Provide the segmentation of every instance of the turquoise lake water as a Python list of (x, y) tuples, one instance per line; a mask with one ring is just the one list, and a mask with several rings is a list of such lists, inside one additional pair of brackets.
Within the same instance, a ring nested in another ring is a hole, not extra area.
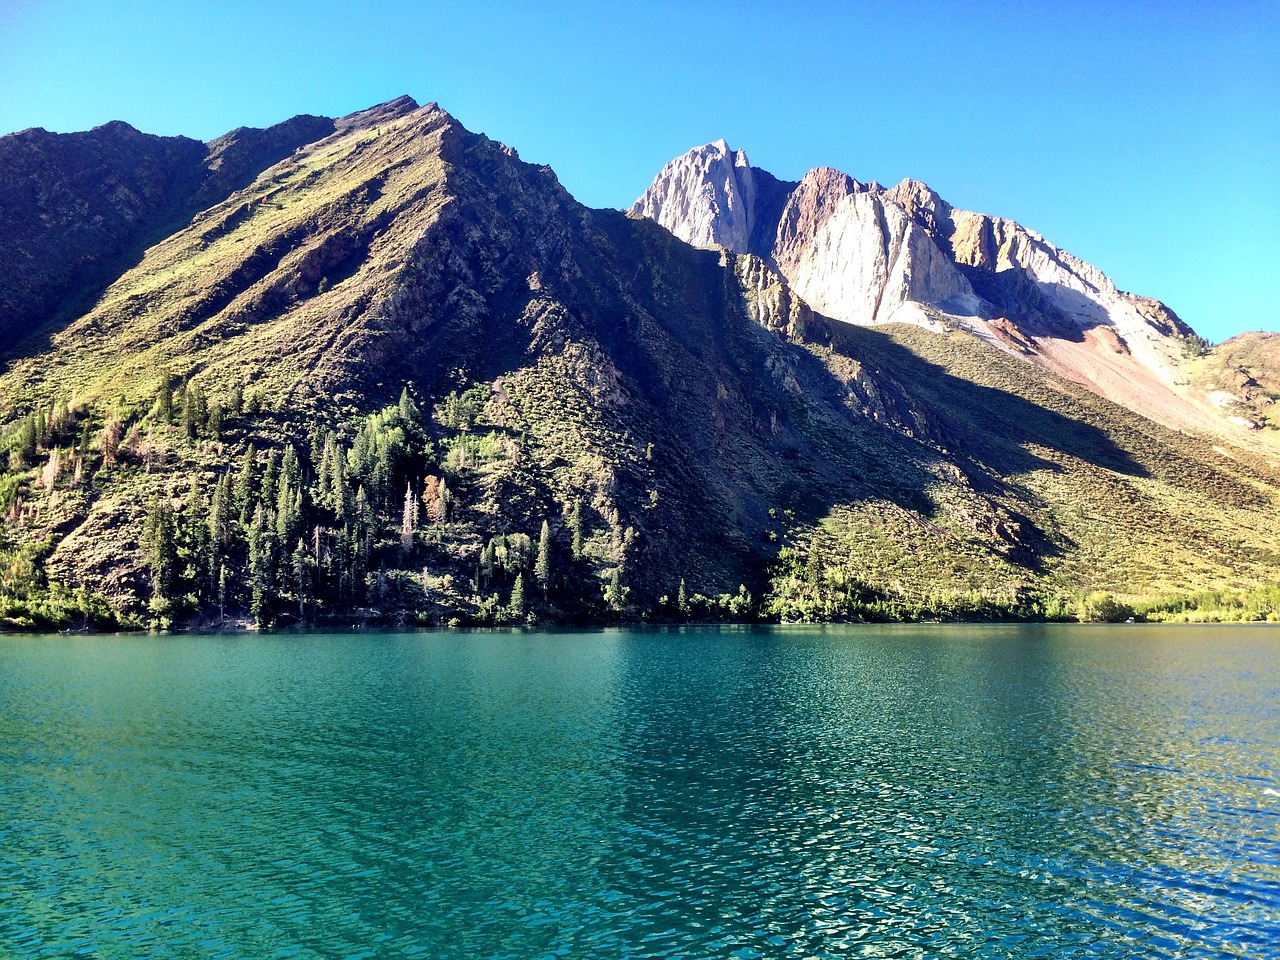
[(202, 637), (0, 637), (0, 957), (196, 958), (891, 957), (1280, 957), (1280, 628), (969, 626), (526, 633), (448, 633)]

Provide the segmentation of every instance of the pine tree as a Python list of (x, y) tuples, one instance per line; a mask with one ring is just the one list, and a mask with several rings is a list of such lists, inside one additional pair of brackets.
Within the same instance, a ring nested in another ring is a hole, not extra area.
[(687, 615), (689, 611), (689, 604), (686, 587), (685, 579), (681, 578), (678, 589), (677, 596), (677, 609), (680, 614)]
[(340, 442), (334, 440), (328, 455), (329, 465), (328, 479), (329, 505), (339, 523), (343, 523), (349, 517), (352, 505), (352, 492), (347, 478), (346, 457)]
[(256, 482), (256, 454), (253, 444), (249, 443), (241, 463), (241, 467), (234, 488), (235, 502), (242, 524), (247, 524), (251, 515), (250, 509), (252, 497)]
[(153, 605), (156, 612), (163, 612), (174, 595), (177, 573), (176, 523), (172, 507), (167, 499), (159, 498), (152, 503), (145, 522), (142, 540), (144, 555), (152, 577)]
[(273, 449), (269, 452), (261, 483), (261, 500), (264, 505), (272, 506), (277, 502), (279, 488), (280, 458), (278, 451)]
[(583, 552), (582, 521), (581, 514), (581, 499), (575, 499), (569, 519), (569, 524), (572, 534), (572, 555), (575, 560), (581, 559)]
[(188, 440), (195, 440), (197, 423), (195, 418), (196, 414), (192, 389), (189, 383), (184, 386), (182, 403), (183, 407), (182, 422), (183, 433)]
[(551, 579), (551, 559), (552, 543), (549, 523), (544, 519), (541, 527), (537, 557), (534, 568), (535, 576), (542, 590), (544, 601), (547, 596)]
[(221, 552), (225, 547), (229, 538), (229, 525), (232, 507), (231, 498), (231, 481), (229, 472), (223, 474), (215, 486), (208, 517), (209, 529), (215, 552)]
[(215, 442), (220, 442), (222, 438), (222, 433), (224, 414), (221, 404), (215, 403), (209, 410), (206, 427), (209, 438)]
[(810, 542), (808, 555), (806, 560), (805, 579), (811, 589), (816, 592), (819, 587), (822, 575), (822, 567), (816, 539)]
[(196, 592), (197, 598), (206, 599), (212, 595), (214, 584), (212, 577), (215, 550), (208, 520), (211, 507), (207, 502), (197, 479), (193, 476), (187, 499), (178, 519), (178, 535), (179, 555), (183, 560), (181, 571), (181, 580)]
[(411, 482), (407, 482), (402, 513), (401, 536), (401, 547), (407, 553), (412, 553), (414, 546), (414, 535), (417, 528), (419, 517), (419, 502), (413, 491)]
[(310, 435), (309, 457), (314, 472), (318, 475), (322, 473), (322, 461), (325, 447), (326, 433), (320, 425), (316, 423)]
[(442, 479), (440, 483), (439, 500), (440, 498), (440, 515), (442, 523), (447, 523), (452, 512), (453, 495), (446, 482)]
[(270, 528), (263, 505), (258, 503), (249, 530), (249, 582), (251, 601), (251, 612), (258, 626), (266, 626), (270, 623), (277, 549), (275, 534)]
[(24, 420), (19, 432), (18, 439), (15, 449), (24, 466), (33, 464), (36, 456), (38, 442), (37, 429), (37, 423), (35, 415), (30, 415)]
[(624, 589), (621, 583), (621, 565), (613, 567), (609, 583), (605, 589), (604, 594), (605, 601), (611, 610), (617, 612), (622, 610), (624, 599)]
[(519, 619), (524, 617), (525, 609), (524, 582), (523, 574), (517, 574), (511, 592), (509, 606), (509, 611), (512, 617)]
[(491, 540), (480, 553), (477, 578), (477, 590), (485, 589), (493, 577), (497, 563), (495, 542)]
[(299, 539), (292, 556), (293, 587), (299, 606), (299, 619), (306, 621), (306, 603), (311, 593), (311, 582), (312, 560), (303, 539)]
[(301, 493), (299, 489), (290, 486), (286, 477), (282, 475), (276, 500), (276, 529), (282, 543), (286, 544), (294, 540), (301, 520), (298, 499)]
[(403, 389), (399, 401), (399, 411), (400, 415), (403, 419), (411, 424), (417, 424), (420, 420), (420, 414), (418, 409), (411, 397), (408, 390), (407, 384)]
[(87, 419), (82, 425), (77, 452), (77, 458), (81, 461), (85, 460), (89, 457), (92, 435), (90, 425)]
[(288, 485), (291, 489), (296, 490), (301, 486), (302, 478), (300, 458), (292, 444), (286, 444), (280, 470), (281, 482)]
[(157, 419), (162, 423), (166, 424), (172, 422), (173, 410), (172, 404), (173, 382), (172, 374), (165, 368), (160, 371), (155, 408)]

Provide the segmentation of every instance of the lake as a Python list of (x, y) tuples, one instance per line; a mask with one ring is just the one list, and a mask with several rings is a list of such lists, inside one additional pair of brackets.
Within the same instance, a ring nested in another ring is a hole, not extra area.
[(1280, 628), (1132, 626), (769, 627), (765, 628), (513, 633), (446, 632), (224, 636), (0, 637), (0, 955), (8, 957), (192, 958), (895, 957), (1280, 957)]

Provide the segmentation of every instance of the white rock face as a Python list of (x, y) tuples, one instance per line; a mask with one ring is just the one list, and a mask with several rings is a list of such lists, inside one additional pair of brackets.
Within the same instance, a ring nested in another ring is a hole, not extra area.
[(744, 151), (734, 151), (722, 140), (692, 150), (667, 164), (644, 195), (633, 205), (632, 210), (656, 221), (682, 240), (699, 247), (723, 247), (737, 253), (745, 253), (755, 221), (756, 186), (752, 168)]
[(845, 196), (816, 228), (796, 258), (789, 280), (796, 291), (821, 313), (839, 320), (863, 325), (889, 322), (907, 302), (975, 307), (979, 304), (968, 281), (960, 274), (924, 229), (908, 218), (904, 210), (878, 193), (863, 192)]
[[(753, 254), (776, 269), (800, 297), (821, 315), (860, 326), (893, 322), (959, 326), (1137, 411), (1176, 427), (1203, 429), (1205, 410), (1188, 408), (1181, 368), (1182, 338), (1192, 332), (1162, 303), (1120, 292), (1105, 274), (1010, 220), (954, 209), (925, 184), (908, 179), (892, 188), (862, 183), (829, 167), (812, 169), (798, 185), (782, 184), (751, 169), (743, 151), (732, 151), (723, 140), (694, 149), (668, 164), (631, 210), (656, 220), (676, 236), (694, 245)], [(791, 189), (782, 203), (774, 192), (762, 203), (763, 182), (769, 191)]]

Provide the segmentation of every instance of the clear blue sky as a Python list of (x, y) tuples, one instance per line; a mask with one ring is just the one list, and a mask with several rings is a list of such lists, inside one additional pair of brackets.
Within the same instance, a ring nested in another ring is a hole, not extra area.
[(1275, 0), (981, 3), (737, 2), (574, 3), (413, 2), (409, 0), (164, 3), (147, 0), (0, 0), (0, 133), (38, 126), (65, 133), (120, 118), (145, 131), (209, 139), (239, 125), (266, 126), (299, 113), (341, 115), (407, 92), (421, 102), (436, 100), (466, 126), (511, 144), (528, 160), (552, 165), (569, 191), (591, 206), (628, 206), (667, 159), (721, 136), (779, 177), (798, 179), (810, 166), (832, 165), (862, 180), (924, 179), (954, 205), (1013, 218), (1109, 273), (1121, 288), (1162, 299), (1212, 341), (1246, 329), (1280, 329), (1275, 289), (1280, 273), (1280, 6)]

